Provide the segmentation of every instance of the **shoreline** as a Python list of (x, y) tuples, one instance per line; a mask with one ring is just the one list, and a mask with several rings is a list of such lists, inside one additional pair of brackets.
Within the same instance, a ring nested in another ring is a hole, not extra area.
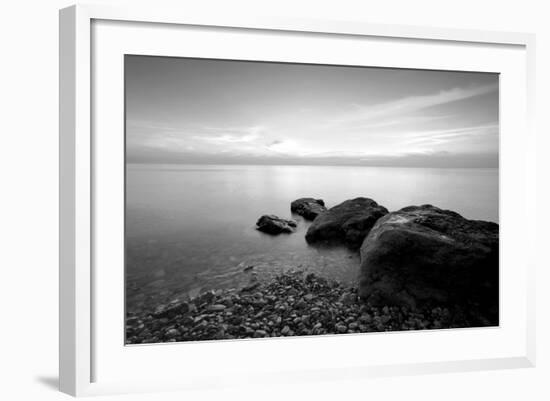
[(498, 322), (491, 323), (473, 309), (467, 312), (442, 305), (432, 305), (417, 309), (393, 306), (375, 307), (357, 298), (357, 288), (343, 286), (340, 282), (300, 270), (288, 270), (265, 282), (251, 282), (242, 288), (223, 289), (205, 292), (192, 298), (177, 298), (166, 304), (157, 305), (156, 309), (141, 314), (129, 313), (126, 317), (126, 345), (136, 344), (212, 340), (361, 333), (394, 331), (497, 326)]

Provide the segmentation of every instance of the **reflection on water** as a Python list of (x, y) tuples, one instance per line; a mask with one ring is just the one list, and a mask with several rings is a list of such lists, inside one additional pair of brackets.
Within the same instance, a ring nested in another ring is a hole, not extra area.
[(352, 284), (358, 272), (359, 256), (343, 248), (326, 250), (307, 246), (304, 237), (309, 223), (296, 216), (299, 223), (297, 233), (273, 237), (254, 230), (255, 221), (263, 214), (275, 214), (281, 217), (290, 217), (290, 202), (296, 198), (308, 196), (324, 199), (328, 207), (358, 196), (371, 197), (391, 211), (409, 205), (430, 203), (442, 208), (454, 210), (469, 218), (498, 221), (498, 169), (448, 169), (304, 166), (221, 166), (189, 165), (131, 165), (127, 166), (126, 251), (127, 306), (129, 311), (142, 307), (144, 303), (153, 304), (178, 294), (194, 294), (207, 289), (238, 287), (255, 279), (261, 280), (288, 268), (302, 268)]

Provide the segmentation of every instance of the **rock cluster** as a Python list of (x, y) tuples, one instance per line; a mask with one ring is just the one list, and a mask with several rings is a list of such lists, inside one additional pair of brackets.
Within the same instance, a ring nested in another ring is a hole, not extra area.
[[(498, 325), (499, 245), (499, 226), (495, 223), (466, 219), (457, 213), (430, 205), (411, 206), (389, 213), (387, 209), (368, 197), (348, 200), (327, 210), (321, 199), (301, 198), (291, 203), (291, 211), (313, 221), (306, 234), (306, 242), (314, 244), (344, 244), (353, 249), (360, 249), (361, 262), (358, 288), (347, 288), (312, 273), (286, 272), (267, 282), (254, 281), (242, 288), (207, 292), (191, 299), (174, 301), (144, 315), (128, 315), (127, 320), (127, 343), (133, 343), (272, 337), (302, 335), (357, 333), (379, 331), (485, 326)], [(297, 226), (295, 220), (286, 220), (273, 215), (264, 215), (257, 221), (257, 229), (272, 235), (294, 232)]]
[(176, 300), (142, 316), (128, 315), (126, 321), (126, 343), (131, 344), (201, 340), (211, 340), (330, 334), (360, 333), (364, 332), (468, 327), (477, 323), (463, 311), (437, 307), (424, 309), (390, 306), (376, 307), (358, 300), (356, 289), (343, 287), (338, 283), (313, 274), (296, 271), (289, 271), (266, 283), (256, 284), (251, 288), (210, 291), (188, 300)]

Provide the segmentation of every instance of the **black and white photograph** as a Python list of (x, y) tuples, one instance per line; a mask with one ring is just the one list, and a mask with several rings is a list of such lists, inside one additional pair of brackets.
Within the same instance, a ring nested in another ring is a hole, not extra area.
[(438, 1), (190, 0), (4, 1), (2, 31), (2, 183), (3, 262), (0, 400), (63, 401), (69, 398), (100, 397), (99, 401), (293, 401), (376, 400), (469, 401), (550, 401), (550, 337), (548, 243), (550, 191), (550, 119), (546, 116), (550, 98), (550, 26), (544, 1), (464, 0), (452, 3)]
[(373, 333), (412, 330), (437, 330), (499, 326), (499, 75), (495, 73), (149, 56), (127, 54), (124, 58), (125, 102), (125, 345), (173, 342)]

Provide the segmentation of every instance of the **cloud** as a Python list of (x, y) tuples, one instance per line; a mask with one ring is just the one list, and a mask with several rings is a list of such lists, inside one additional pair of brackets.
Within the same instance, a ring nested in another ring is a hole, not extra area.
[(195, 135), (191, 137), (192, 139), (205, 142), (212, 144), (226, 145), (227, 144), (244, 144), (256, 141), (261, 138), (266, 127), (258, 125), (252, 125), (254, 126), (238, 127), (216, 127), (206, 126), (199, 128), (203, 133), (200, 135)]
[(344, 114), (339, 118), (332, 120), (334, 124), (367, 122), (391, 116), (402, 116), (420, 111), (428, 108), (474, 97), (493, 92), (498, 90), (498, 84), (490, 84), (481, 86), (465, 88), (454, 88), (427, 95), (405, 97), (388, 102), (365, 106), (353, 104), (353, 110)]
[(305, 147), (302, 146), (295, 141), (291, 140), (276, 140), (267, 146), (267, 149), (276, 154), (281, 155), (305, 156), (309, 153), (305, 151)]
[[(275, 108), (248, 116), (236, 118), (199, 119), (173, 124), (169, 121), (163, 124), (152, 121), (129, 121), (127, 138), (128, 154), (135, 153), (135, 159), (150, 162), (171, 162), (200, 163), (208, 161), (212, 163), (363, 165), (428, 166), (494, 166), (498, 164), (498, 113), (493, 110), (491, 101), (486, 113), (472, 113), (489, 98), (471, 100), (471, 104), (439, 109), (435, 107), (498, 91), (497, 83), (489, 85), (457, 87), (417, 96), (403, 96), (404, 90), (391, 101), (368, 104), (339, 103), (330, 110), (312, 104), (307, 115), (302, 115), (299, 108)], [(262, 115), (262, 124), (257, 124), (256, 115)]]
[(492, 136), (498, 135), (499, 128), (498, 124), (488, 124), (441, 130), (433, 130), (409, 133), (405, 134), (403, 140), (408, 144), (417, 144), (421, 143), (427, 145), (432, 144), (439, 144), (449, 142), (458, 139), (465, 139), (473, 137)]
[(256, 134), (248, 134), (240, 136), (236, 135), (225, 134), (218, 136), (193, 136), (192, 139), (194, 139), (211, 143), (216, 144), (244, 143), (251, 142), (257, 140), (260, 136)]
[[(452, 115), (404, 115), (396, 116), (393, 115), (389, 116), (382, 116), (374, 121), (359, 121), (354, 128), (363, 130), (367, 129), (372, 130), (379, 130), (382, 134), (385, 129), (391, 129), (400, 126), (426, 124), (443, 121), (452, 118)], [(391, 117), (389, 118), (381, 118), (383, 117)]]

